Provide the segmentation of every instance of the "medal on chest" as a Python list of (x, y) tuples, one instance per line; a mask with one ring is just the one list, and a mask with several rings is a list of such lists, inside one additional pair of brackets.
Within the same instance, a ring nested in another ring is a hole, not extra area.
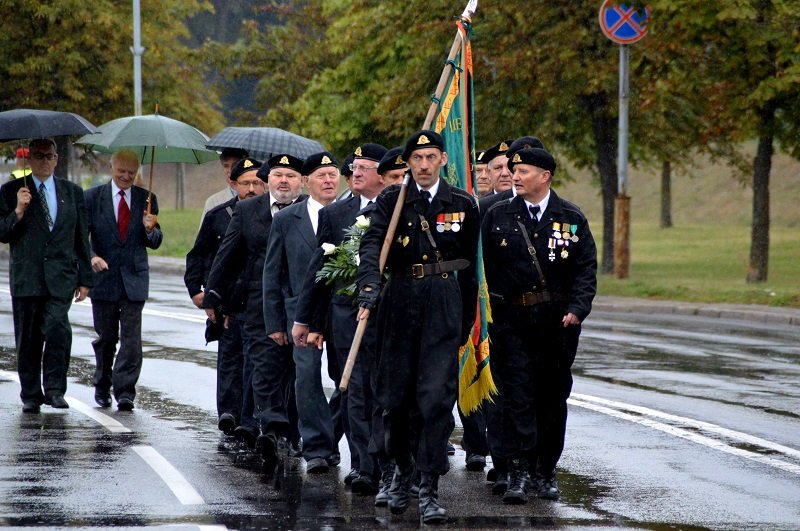
[(441, 213), (437, 215), (436, 226), (436, 231), (440, 233), (447, 232), (447, 231), (458, 232), (461, 230), (465, 216), (465, 212), (456, 212), (452, 213)]

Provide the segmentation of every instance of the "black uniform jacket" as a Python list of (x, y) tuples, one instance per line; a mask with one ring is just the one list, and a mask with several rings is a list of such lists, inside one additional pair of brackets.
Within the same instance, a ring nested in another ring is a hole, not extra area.
[[(497, 202), (483, 214), (482, 237), (484, 263), (489, 292), (507, 301), (524, 293), (546, 291), (566, 298), (566, 312), (573, 313), (582, 321), (589, 315), (596, 290), (596, 274), (597, 268), (596, 247), (586, 218), (576, 205), (561, 199), (552, 189), (548, 205), (539, 222), (534, 224), (523, 198), (519, 196)], [(521, 220), (527, 231), (546, 281), (546, 287), (542, 283), (528, 252), (527, 245), (517, 222)]]
[(208, 211), (204, 217), (193, 247), (186, 256), (186, 268), (184, 278), (184, 282), (191, 297), (201, 292), (206, 284), (216, 254), (224, 237), (238, 199), (234, 198)]
[[(437, 262), (436, 255), (427, 236), (423, 231), (420, 215), (426, 220), (443, 260), (465, 259), (469, 261), (468, 268), (456, 272), (463, 302), (462, 323), (462, 335), (468, 333), (475, 319), (477, 302), (476, 263), (479, 229), (480, 225), (477, 201), (465, 191), (450, 185), (441, 178), (437, 193), (431, 202), (421, 196), (413, 178), (409, 184), (404, 206), (390, 248), (386, 268), (390, 274), (406, 274), (414, 264), (433, 264)], [(380, 285), (379, 264), (380, 251), (400, 189), (400, 185), (394, 185), (385, 189), (379, 197), (371, 218), (371, 224), (361, 241), (358, 286), (362, 288), (368, 284)], [(457, 215), (457, 230), (452, 217), (453, 213)], [(424, 301), (412, 301), (417, 305)]]

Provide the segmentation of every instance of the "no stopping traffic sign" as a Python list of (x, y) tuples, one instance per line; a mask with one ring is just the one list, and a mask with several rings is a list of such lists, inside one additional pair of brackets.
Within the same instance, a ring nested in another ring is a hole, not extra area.
[(605, 0), (601, 6), (599, 13), (599, 21), (602, 32), (612, 41), (619, 44), (631, 44), (637, 42), (646, 35), (647, 30), (646, 24), (649, 18), (650, 10), (648, 8), (643, 11), (637, 11), (635, 8), (624, 5), (617, 5), (611, 0)]

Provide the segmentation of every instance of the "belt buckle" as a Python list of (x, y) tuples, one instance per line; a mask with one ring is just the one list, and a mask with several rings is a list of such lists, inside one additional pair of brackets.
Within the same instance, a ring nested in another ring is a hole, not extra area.
[(411, 264), (411, 277), (416, 279), (420, 279), (424, 277), (424, 264)]
[(532, 306), (534, 303), (535, 294), (532, 292), (526, 292), (522, 294), (522, 304), (525, 306)]

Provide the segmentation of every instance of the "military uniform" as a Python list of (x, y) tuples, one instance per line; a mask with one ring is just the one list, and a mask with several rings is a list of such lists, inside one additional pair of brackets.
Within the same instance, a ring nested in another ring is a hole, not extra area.
[[(493, 314), (492, 371), (503, 399), (502, 418), (502, 435), (498, 452), (506, 459), (524, 459), (536, 455), (535, 471), (545, 478), (552, 477), (563, 448), (567, 414), (566, 402), (572, 387), (571, 367), (577, 350), (580, 325), (563, 326), (562, 319), (570, 312), (582, 322), (589, 313), (596, 290), (596, 247), (586, 219), (579, 209), (550, 190), (549, 201), (538, 222), (533, 219), (523, 198), (519, 196), (498, 202), (485, 213), (482, 222), (482, 236), (485, 267)], [(523, 230), (535, 251), (537, 266), (532, 259)]]

